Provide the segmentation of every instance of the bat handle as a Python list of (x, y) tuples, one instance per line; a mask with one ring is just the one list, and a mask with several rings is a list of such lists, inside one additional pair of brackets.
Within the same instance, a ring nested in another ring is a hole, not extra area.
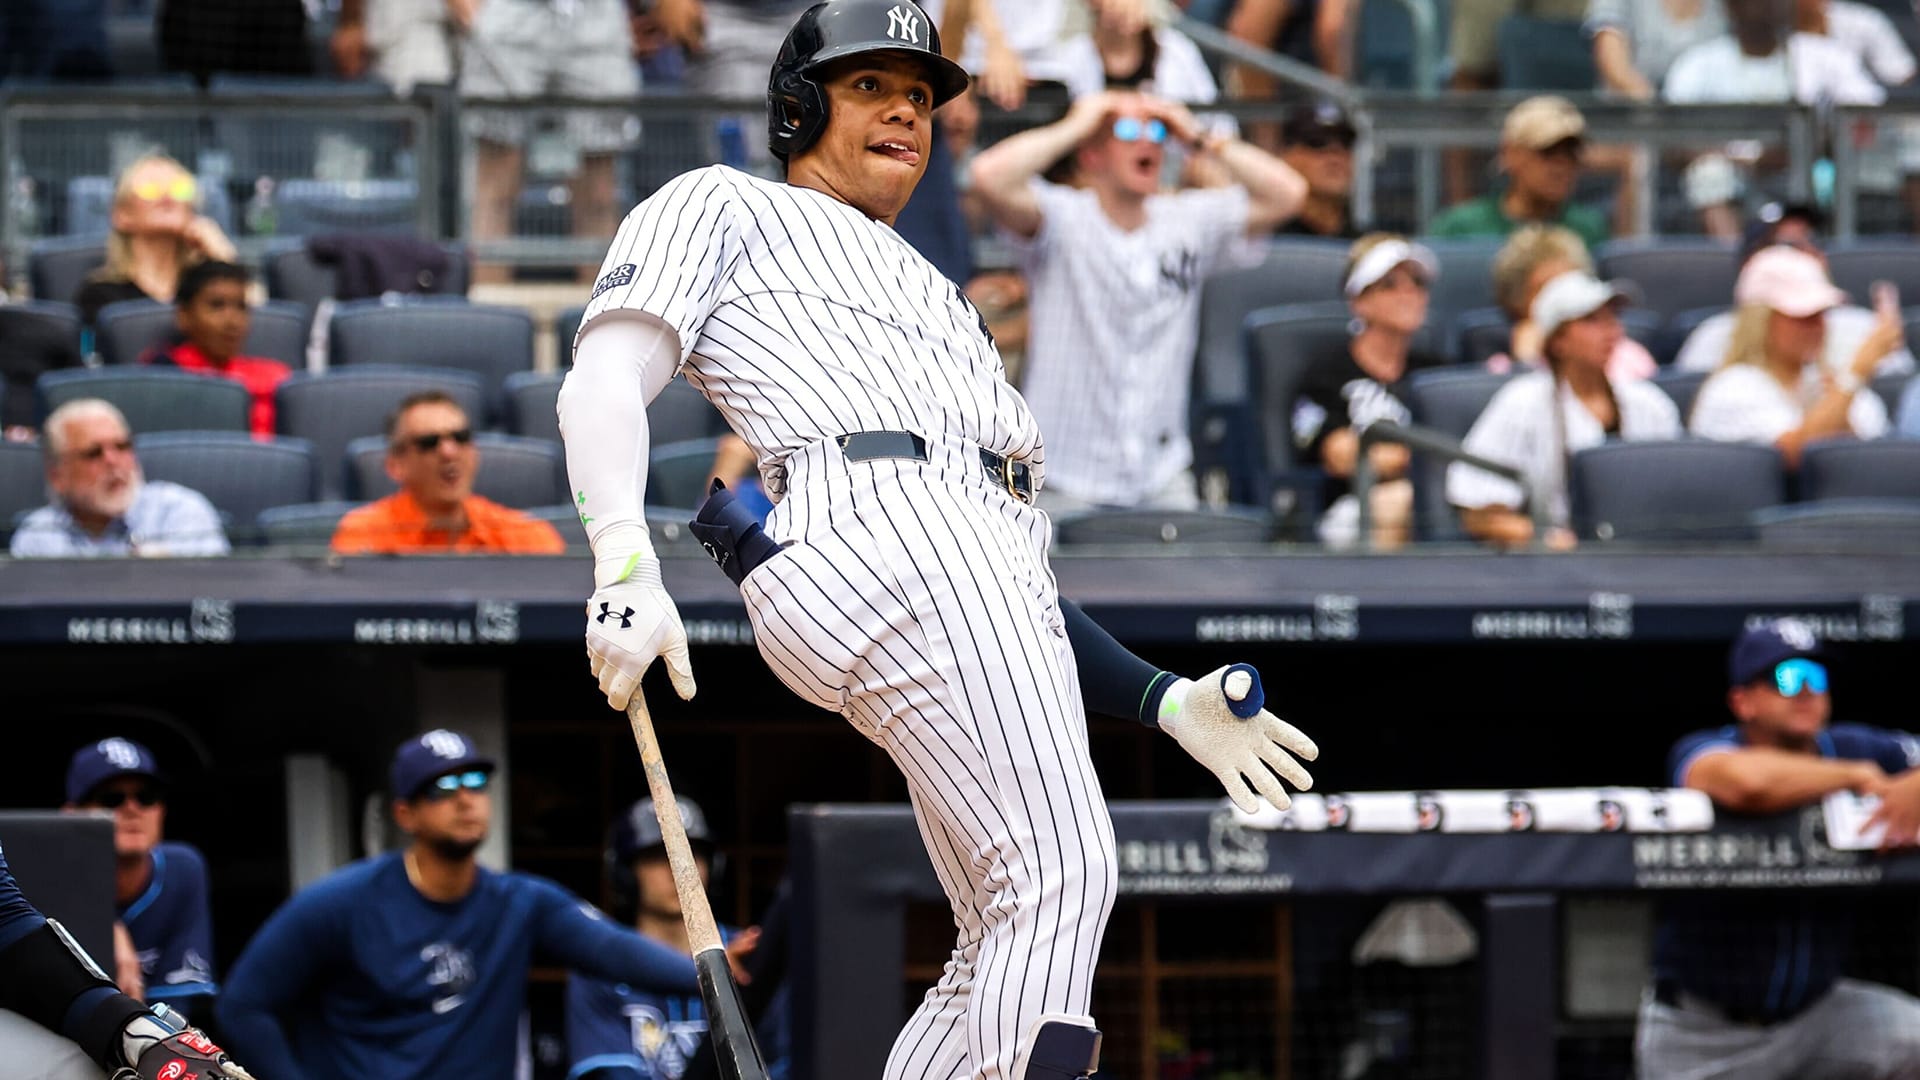
[(653, 801), (687, 929), (690, 947), (695, 955), (724, 948), (682, 821), (649, 713), (640, 691), (637, 687), (627, 711)]

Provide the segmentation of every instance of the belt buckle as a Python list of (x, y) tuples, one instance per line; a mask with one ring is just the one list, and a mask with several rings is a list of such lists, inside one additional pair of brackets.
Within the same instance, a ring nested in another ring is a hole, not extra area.
[(1017, 475), (1015, 467), (1018, 463), (1009, 456), (1001, 456), (1000, 480), (1011, 495), (1019, 501), (1030, 504), (1033, 500), (1030, 491), (1022, 491), (1017, 482)]

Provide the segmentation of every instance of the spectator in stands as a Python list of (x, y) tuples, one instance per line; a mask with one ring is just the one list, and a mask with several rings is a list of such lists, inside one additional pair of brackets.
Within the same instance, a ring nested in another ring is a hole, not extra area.
[(392, 86), (397, 95), (408, 96), (416, 84), (451, 84), (455, 81), (458, 40), (472, 28), (479, 0), (341, 0), (329, 46), (336, 70), (342, 78), (357, 79), (368, 73)]
[(307, 6), (303, 0), (159, 0), (157, 7), (157, 39), (164, 70), (191, 74), (203, 87), (214, 74), (239, 74), (300, 77), (313, 74), (312, 56), (306, 41)]
[(1358, 235), (1351, 217), (1350, 195), (1354, 171), (1355, 130), (1341, 106), (1328, 100), (1296, 105), (1282, 125), (1280, 158), (1307, 180), (1308, 194), (1298, 215), (1277, 230), (1282, 234), (1348, 239)]
[(0, 436), (9, 441), (31, 441), (36, 436), (40, 422), (35, 387), (39, 376), (50, 371), (81, 366), (78, 337), (63, 334), (56, 324), (35, 316), (27, 307), (0, 303)]
[[(1305, 373), (1291, 419), (1293, 438), (1302, 455), (1321, 464), (1328, 476), (1327, 507), (1320, 520), (1321, 540), (1336, 546), (1349, 546), (1358, 540), (1359, 504), (1349, 486), (1358, 464), (1359, 438), (1372, 424), (1383, 421), (1404, 425), (1412, 421), (1405, 395), (1406, 380), (1413, 372), (1442, 365), (1445, 360), (1415, 347), (1415, 338), (1426, 321), (1431, 283), (1440, 270), (1432, 252), (1395, 234), (1375, 233), (1361, 238), (1351, 248), (1342, 287), (1354, 317), (1354, 336), (1339, 350), (1314, 359)], [(1380, 482), (1374, 487), (1370, 509), (1374, 547), (1399, 547), (1410, 538), (1413, 492), (1407, 475), (1411, 456), (1404, 444), (1382, 443), (1372, 446), (1367, 455)]]
[[(1050, 440), (1042, 503), (1057, 512), (1101, 506), (1188, 508), (1197, 505), (1187, 430), (1188, 388), (1198, 334), (1200, 282), (1225, 261), (1253, 262), (1263, 252), (1243, 240), (1264, 237), (1298, 211), (1306, 192), (1305, 181), (1282, 161), (1241, 140), (1203, 132), (1185, 107), (1149, 96), (1108, 91), (1078, 99), (1063, 120), (1007, 138), (977, 155), (972, 165), (973, 187), (1000, 226), (1020, 241), (1033, 300), (1023, 393)], [(1162, 194), (1159, 181), (1169, 138), (1214, 159), (1234, 185)], [(1063, 187), (1039, 179), (1041, 172), (1071, 154), (1080, 187)]]
[[(481, 5), (465, 47), (459, 87), (463, 96), (527, 100), (551, 94), (626, 103), (640, 93), (638, 70), (632, 59), (627, 11), (623, 0), (570, 0), (565, 4), (501, 0)], [(632, 145), (637, 134), (633, 118), (618, 111), (572, 111), (565, 116), (566, 136), (580, 160), (569, 186), (573, 235), (603, 241), (614, 233), (617, 223), (614, 156)], [(477, 137), (472, 228), (474, 239), (495, 240), (509, 236), (522, 181), (529, 130), (528, 114), (476, 109), (472, 118)], [(502, 284), (510, 279), (506, 265), (484, 263), (476, 269), (476, 280)], [(591, 282), (598, 269), (596, 264), (578, 268), (582, 281)]]
[(1912, 80), (1916, 72), (1916, 60), (1892, 20), (1878, 8), (1851, 0), (1794, 0), (1795, 31), (1828, 38), (1846, 48), (1878, 82), (1887, 87), (1901, 86)]
[(470, 420), (454, 399), (442, 391), (423, 391), (405, 397), (386, 424), (388, 447), (385, 472), (401, 489), (394, 494), (348, 513), (341, 521), (332, 540), (332, 550), (344, 554), (415, 554), (438, 553), (554, 554), (564, 551), (564, 542), (552, 525), (474, 494), (473, 483), (481, 463)]
[(1608, 225), (1602, 212), (1572, 202), (1585, 143), (1586, 125), (1582, 113), (1565, 98), (1543, 94), (1523, 101), (1509, 113), (1503, 125), (1500, 165), (1508, 181), (1503, 189), (1452, 207), (1435, 218), (1429, 231), (1436, 236), (1506, 236), (1527, 223), (1560, 224), (1572, 230), (1592, 249), (1608, 236)]
[[(1777, 245), (1792, 247), (1824, 261), (1820, 232), (1822, 217), (1817, 209), (1803, 204), (1783, 204), (1775, 202), (1764, 206), (1746, 227), (1738, 257), (1738, 268), (1743, 269), (1755, 253)], [(1862, 342), (1873, 333), (1878, 320), (1872, 310), (1847, 301), (1826, 311), (1823, 360), (1836, 375), (1846, 371)], [(1710, 371), (1720, 366), (1726, 357), (1738, 312), (1731, 308), (1701, 321), (1685, 340), (1673, 364), (1677, 370)], [(1875, 370), (1876, 375), (1902, 374), (1915, 370), (1915, 360), (1904, 344), (1886, 356)]]
[(275, 389), (292, 374), (288, 365), (273, 359), (240, 355), (252, 324), (246, 295), (250, 276), (242, 266), (222, 261), (205, 261), (191, 266), (183, 273), (175, 296), (176, 324), (181, 340), (144, 358), (148, 363), (176, 367), (184, 371), (231, 379), (244, 385), (252, 398), (250, 425), (255, 436), (270, 437), (275, 433)]
[(1723, 34), (1727, 25), (1720, 0), (1589, 0), (1584, 23), (1592, 41), (1595, 64), (1603, 88), (1642, 102), (1654, 99), (1675, 59), (1688, 48)]
[(225, 1033), (263, 1077), (300, 1077), (304, 1061), (328, 1077), (511, 1076), (534, 956), (634, 986), (675, 994), (697, 993), (694, 965), (671, 949), (619, 927), (559, 886), (536, 876), (481, 868), (475, 856), (490, 830), (495, 763), (460, 733), (436, 728), (401, 745), (390, 771), (393, 819), (409, 839), (406, 848), (354, 862), (293, 897), (263, 925), (233, 967), (217, 1010)]
[(1066, 78), (1067, 86), (1083, 93), (1095, 88), (1136, 90), (1195, 107), (1214, 103), (1219, 98), (1219, 88), (1198, 47), (1182, 33), (1154, 22), (1147, 7), (1136, 0), (1088, 0), (1087, 6), (1094, 22), (1089, 34), (1071, 36), (1063, 46), (1073, 73)]
[[(1563, 226), (1529, 225), (1515, 232), (1496, 255), (1491, 270), (1496, 301), (1512, 323), (1507, 348), (1487, 358), (1488, 369), (1503, 373), (1519, 367), (1540, 367), (1544, 365), (1543, 341), (1529, 314), (1532, 303), (1546, 283), (1569, 271), (1594, 272), (1593, 259), (1579, 236)], [(1647, 378), (1654, 373), (1658, 364), (1644, 346), (1623, 334), (1608, 360), (1607, 369), (1609, 379)]]
[(1759, 252), (1747, 263), (1736, 284), (1735, 298), (1740, 306), (1723, 366), (1700, 387), (1689, 423), (1693, 435), (1717, 440), (1769, 444), (1778, 448), (1790, 467), (1797, 467), (1804, 446), (1819, 439), (1847, 436), (1875, 438), (1887, 433), (1889, 422), (1883, 401), (1866, 384), (1883, 358), (1902, 345), (1904, 331), (1898, 307), (1881, 311), (1875, 328), (1858, 347), (1845, 370), (1835, 373), (1820, 363), (1828, 310), (1845, 301), (1847, 295), (1830, 283), (1818, 258), (1792, 248), (1777, 246)]
[[(692, 1056), (703, 1051), (709, 1026), (699, 994), (666, 994), (577, 972), (569, 976), (566, 999), (566, 1033), (570, 1080), (666, 1080), (687, 1074)], [(613, 823), (608, 865), (617, 916), (630, 919), (637, 933), (687, 956), (692, 956), (683, 913), (651, 799), (641, 799)], [(675, 801), (704, 886), (714, 869), (715, 845), (701, 807), (683, 796)], [(770, 1077), (783, 1080), (787, 1074), (784, 1001), (774, 998), (775, 1011), (759, 1023), (759, 1043)], [(719, 927), (723, 941), (751, 951), (757, 943), (759, 930)]]
[[(1353, 75), (1356, 15), (1361, 6), (1351, 0), (1235, 0), (1224, 27), (1233, 36), (1260, 49), (1271, 50), (1312, 65), (1338, 78), (1347, 79)], [(1274, 76), (1246, 65), (1234, 65), (1228, 73), (1230, 95), (1240, 98), (1269, 99), (1279, 96), (1280, 83)], [(1255, 136), (1265, 145), (1270, 145), (1263, 134)]]
[(1791, 0), (1725, 0), (1729, 32), (1692, 46), (1676, 57), (1661, 90), (1663, 98), (1674, 103), (1775, 103), (1875, 105), (1883, 103), (1886, 94), (1851, 49), (1833, 39), (1789, 28), (1794, 20), (1785, 6)]
[(1587, 0), (1459, 0), (1452, 7), (1450, 26), (1443, 39), (1452, 68), (1450, 87), (1457, 90), (1489, 90), (1500, 87), (1499, 26), (1508, 16), (1521, 15), (1560, 22), (1579, 21), (1585, 14)]
[[(937, 13), (944, 48), (958, 52), (958, 61), (975, 79), (979, 96), (1002, 111), (1020, 109), (1031, 99), (1037, 104), (1058, 104), (1102, 89), (1103, 83), (1093, 70), (1073, 59), (1079, 48), (1070, 44), (1076, 35), (1067, 32), (1068, 5), (1062, 0), (946, 0)], [(1148, 25), (1147, 9), (1142, 0), (1113, 0), (1106, 15), (1120, 27), (1136, 31)]]
[[(1852, 895), (1845, 890), (1721, 890), (1668, 893), (1656, 909), (1653, 985), (1641, 1004), (1636, 1045), (1638, 1076), (1712, 1079), (1853, 1077), (1893, 1078), (1920, 1075), (1920, 1000), (1889, 987), (1841, 976), (1851, 948)], [(1813, 631), (1796, 620), (1779, 620), (1744, 630), (1730, 650), (1728, 702), (1737, 723), (1686, 735), (1668, 753), (1668, 781), (1708, 793), (1718, 809), (1738, 814), (1778, 814), (1818, 801), (1831, 793), (1853, 792), (1882, 798), (1874, 821), (1884, 824), (1887, 847), (1912, 847), (1920, 833), (1920, 742), (1908, 733), (1856, 724), (1831, 725), (1830, 677)]]
[(162, 155), (150, 155), (137, 159), (121, 173), (116, 183), (104, 266), (91, 275), (73, 299), (85, 324), (93, 324), (101, 308), (114, 302), (147, 298), (163, 302), (172, 300), (183, 270), (205, 258), (233, 262), (237, 250), (215, 222), (199, 214), (200, 192), (195, 178), (180, 163)]
[(119, 410), (106, 401), (89, 398), (66, 402), (48, 416), (43, 434), (47, 481), (54, 501), (30, 513), (13, 535), (10, 553), (16, 557), (203, 556), (228, 554), (229, 546), (218, 514), (203, 495), (174, 483), (145, 480), (134, 449), (129, 426)]
[[(1538, 541), (1558, 550), (1573, 547), (1566, 471), (1571, 454), (1611, 439), (1650, 440), (1677, 438), (1681, 433), (1680, 419), (1671, 398), (1645, 380), (1611, 379), (1606, 368), (1624, 332), (1616, 311), (1625, 300), (1618, 285), (1599, 281), (1585, 271), (1573, 270), (1560, 274), (1541, 289), (1528, 314), (1543, 341), (1546, 369), (1517, 376), (1500, 389), (1463, 441), (1467, 452), (1522, 470), (1526, 489), (1510, 480), (1458, 462), (1449, 466), (1446, 481), (1447, 500), (1461, 510), (1464, 529), (1475, 537), (1504, 547)], [(1536, 538), (1528, 499), (1544, 501), (1549, 532)]]
[(207, 998), (218, 992), (212, 968), (212, 934), (207, 867), (203, 855), (191, 845), (162, 839), (166, 813), (167, 782), (150, 750), (130, 740), (114, 736), (82, 747), (73, 754), (66, 777), (66, 811), (104, 811), (113, 814), (116, 863), (115, 909), (133, 944), (143, 993), (129, 994), (147, 1002), (163, 1002), (204, 1023)]

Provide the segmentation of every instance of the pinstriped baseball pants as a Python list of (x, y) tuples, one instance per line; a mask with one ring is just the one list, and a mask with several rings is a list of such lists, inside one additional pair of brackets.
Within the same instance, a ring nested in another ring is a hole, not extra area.
[(885, 1080), (1001, 1080), (1015, 1075), (1015, 1050), (1041, 1013), (1088, 1014), (1093, 972), (1117, 885), (1111, 820), (1089, 757), (1084, 708), (1045, 553), (1051, 529), (1047, 516), (990, 483), (972, 443), (933, 438), (927, 462), (898, 459), (849, 462), (831, 442), (816, 444), (788, 458), (787, 496), (768, 519), (769, 534), (792, 547), (753, 570), (741, 587), (761, 654), (781, 680), (804, 699), (839, 713), (890, 755), (907, 780), (919, 828), (959, 931), (955, 951), (892, 1048)]

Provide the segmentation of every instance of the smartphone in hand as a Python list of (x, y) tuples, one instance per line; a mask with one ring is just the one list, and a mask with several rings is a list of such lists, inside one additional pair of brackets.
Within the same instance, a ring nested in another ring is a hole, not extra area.
[(1897, 322), (1901, 320), (1901, 310), (1898, 288), (1892, 281), (1878, 280), (1871, 285), (1872, 302), (1876, 315), (1881, 319)]

